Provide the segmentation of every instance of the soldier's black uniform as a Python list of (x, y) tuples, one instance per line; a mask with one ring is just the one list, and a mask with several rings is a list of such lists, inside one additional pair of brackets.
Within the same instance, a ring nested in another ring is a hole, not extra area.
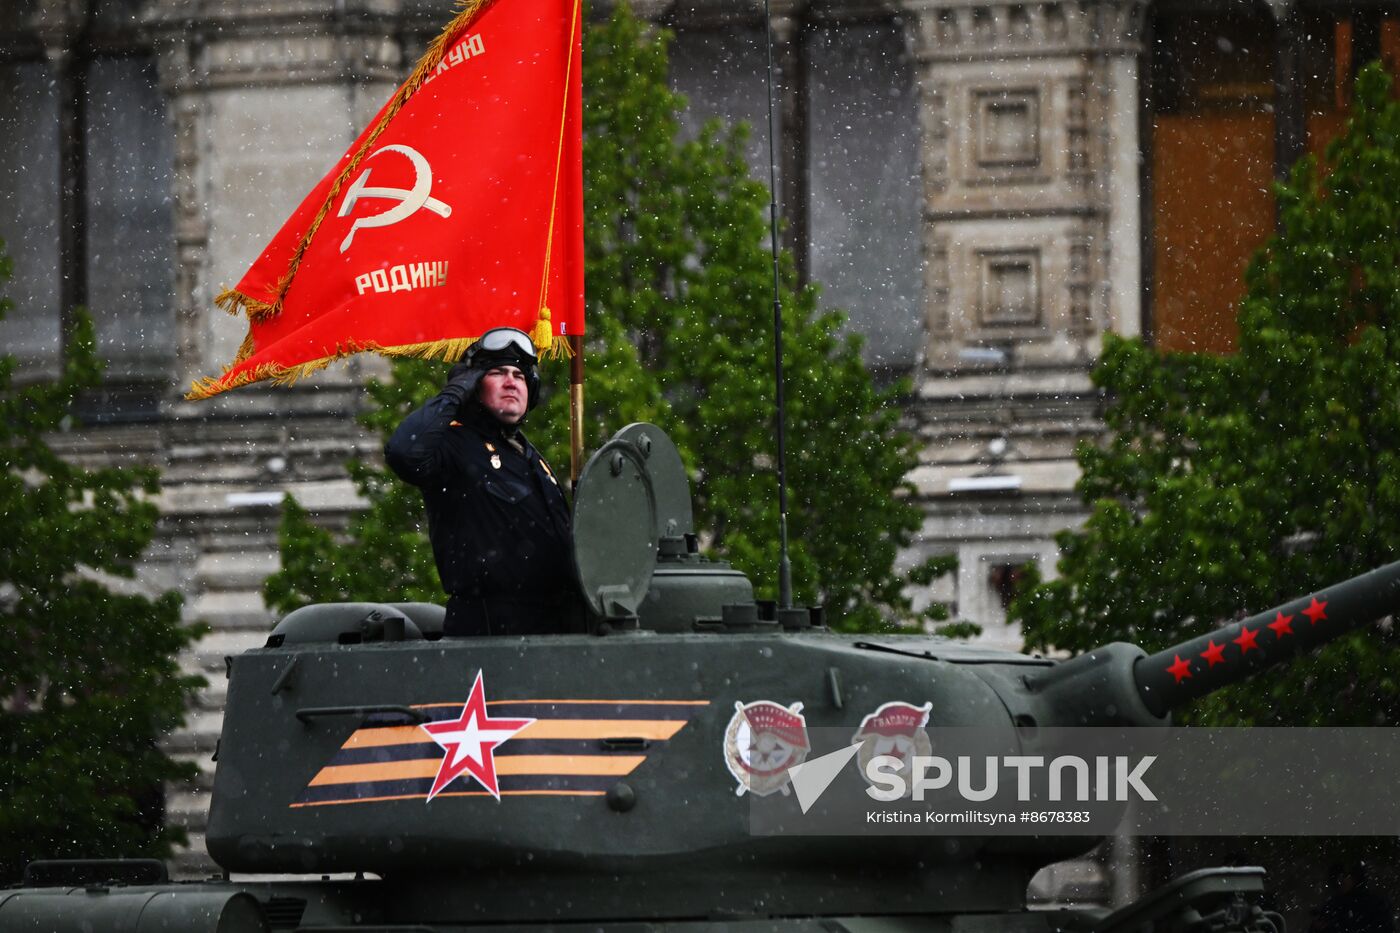
[(402, 479), (420, 488), (424, 497), (435, 560), (444, 590), (449, 594), (445, 635), (484, 635), (556, 633), (581, 630), (579, 608), (573, 597), (570, 521), (566, 500), (552, 471), (516, 427), (503, 424), (473, 399), (464, 404), (465, 388), (450, 383), (443, 391), (403, 421), (385, 447), (387, 463)]

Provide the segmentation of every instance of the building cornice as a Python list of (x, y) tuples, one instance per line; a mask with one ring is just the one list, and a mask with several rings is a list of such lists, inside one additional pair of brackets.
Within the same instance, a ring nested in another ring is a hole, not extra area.
[(1134, 54), (1141, 51), (1141, 36), (1146, 0), (959, 0), (903, 0), (903, 8), (915, 16), (911, 36), (914, 54), (920, 61), (956, 63), (983, 60), (1040, 58), (1070, 54), (1101, 53)]
[(189, 64), (189, 74), (162, 72), (168, 87), (242, 87), (293, 84), (386, 81), (399, 81), (402, 53), (395, 37), (400, 29), (400, 0), (223, 0), (154, 0), (145, 9), (144, 18), (160, 48), (183, 47), (179, 57)]

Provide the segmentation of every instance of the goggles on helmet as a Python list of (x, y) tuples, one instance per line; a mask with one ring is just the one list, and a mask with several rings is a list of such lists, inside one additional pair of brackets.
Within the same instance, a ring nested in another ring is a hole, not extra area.
[(496, 354), (513, 348), (531, 362), (537, 362), (537, 355), (532, 341), (526, 333), (515, 328), (505, 327), (497, 327), (487, 331), (473, 344), (475, 353)]

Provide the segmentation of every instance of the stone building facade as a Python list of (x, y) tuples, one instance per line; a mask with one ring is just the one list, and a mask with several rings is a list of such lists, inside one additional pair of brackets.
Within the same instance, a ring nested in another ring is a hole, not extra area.
[[(1272, 226), (1268, 181), (1335, 130), (1351, 63), (1400, 50), (1393, 4), (1363, 0), (778, 0), (772, 13), (779, 68), (779, 192), (798, 266), (867, 338), (867, 359), (880, 378), (913, 377), (906, 413), (924, 446), (912, 478), (926, 517), (912, 554), (958, 553), (958, 578), (926, 594), (985, 626), (987, 641), (1019, 648), (1018, 634), (1005, 624), (1005, 598), (1026, 563), (1054, 570), (1054, 533), (1082, 521), (1073, 446), (1102, 431), (1089, 370), (1105, 332), (1154, 337), (1165, 346), (1228, 349), (1231, 275)], [(16, 260), (15, 311), (0, 327), (0, 344), (20, 359), (23, 378), (42, 378), (56, 369), (66, 307), (90, 305), (109, 370), (106, 388), (87, 402), (87, 431), (60, 441), (75, 459), (152, 461), (164, 470), (162, 535), (142, 573), (146, 585), (184, 591), (188, 615), (214, 627), (187, 660), (212, 682), (173, 748), (202, 762), (204, 778), (169, 795), (169, 813), (193, 833), (185, 868), (197, 871), (225, 656), (261, 641), (270, 621), (259, 586), (276, 564), (277, 501), (288, 491), (334, 526), (357, 508), (342, 462), (376, 447), (353, 423), (359, 384), (380, 362), (354, 359), (291, 389), (246, 388), (197, 405), (180, 400), (182, 388), (233, 358), (244, 324), (214, 309), (212, 295), (239, 277), (277, 226), (388, 96), (449, 13), (449, 0), (11, 0), (0, 8), (0, 232)], [(674, 30), (674, 84), (691, 99), (688, 126), (714, 115), (753, 122), (752, 161), (766, 166), (762, 5), (743, 0), (643, 0), (640, 13)], [(1223, 247), (1195, 235), (1222, 191), (1235, 193)], [(1086, 868), (1081, 892), (1108, 899), (1125, 894)], [(1070, 874), (1049, 882), (1072, 891)]]

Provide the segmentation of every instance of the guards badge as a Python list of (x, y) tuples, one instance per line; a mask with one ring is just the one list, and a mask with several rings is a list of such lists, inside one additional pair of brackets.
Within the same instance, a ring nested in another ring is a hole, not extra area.
[(726, 729), (724, 743), (726, 766), (738, 782), (736, 794), (742, 796), (746, 791), (758, 796), (766, 796), (779, 791), (789, 794), (790, 768), (803, 762), (810, 750), (805, 720), (801, 713), (803, 704), (799, 702), (786, 707), (771, 701), (757, 701), (749, 704), (735, 703), (735, 712)]
[(853, 743), (862, 743), (858, 755), (859, 772), (868, 782), (867, 769), (872, 759), (879, 756), (891, 756), (902, 762), (897, 772), (906, 782), (906, 796), (913, 784), (910, 773), (910, 761), (913, 756), (930, 756), (932, 751), (931, 742), (925, 728), (929, 720), (931, 702), (920, 707), (901, 702), (890, 702), (881, 706), (873, 713), (865, 717), (852, 739)]

